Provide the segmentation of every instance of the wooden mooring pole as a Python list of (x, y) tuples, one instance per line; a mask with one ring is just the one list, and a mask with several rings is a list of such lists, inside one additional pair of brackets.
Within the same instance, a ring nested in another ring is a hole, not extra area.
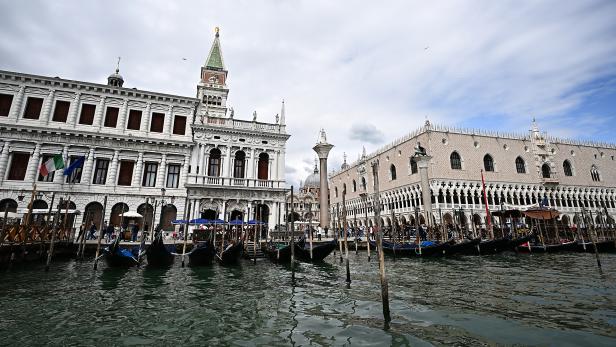
[(389, 304), (388, 284), (386, 274), (384, 255), (382, 243), (382, 224), (380, 218), (380, 200), (379, 193), (378, 172), (379, 162), (378, 159), (371, 163), (374, 179), (374, 213), (377, 224), (377, 249), (379, 260), (379, 273), (381, 285), (381, 291), (384, 319), (386, 328), (388, 327), (391, 320)]
[[(101, 225), (97, 239), (97, 246), (94, 261), (94, 270), (96, 270), (100, 253), (100, 249), (102, 237), (104, 230), (103, 231), (104, 223), (104, 219), (106, 211), (106, 207), (108, 198), (107, 195), (104, 197), (103, 212), (101, 218)], [(85, 238), (85, 233), (86, 231), (84, 229), (84, 233), (83, 237)], [(83, 256), (83, 248), (82, 250), (82, 258)], [(147, 207), (147, 202), (146, 205)], [(84, 247), (85, 249), (85, 244)]]
[(183, 246), (182, 257), (181, 266), (184, 267), (185, 265), (185, 258), (187, 245), (188, 227), (191, 214), (190, 215), (191, 202), (186, 197), (185, 207), (186, 205), (186, 211), (185, 215), (186, 217), (184, 225)]
[(295, 248), (294, 239), (294, 224), (295, 220), (294, 207), (294, 194), (293, 190), (294, 190), (293, 186), (291, 186), (291, 238), (290, 242), (291, 252), (291, 259), (290, 263), (292, 274), (292, 281), (296, 280), (295, 279), (295, 270), (294, 266), (295, 258), (295, 251), (294, 246)]
[[(593, 221), (592, 211), (589, 211), (590, 215), (592, 230), (588, 227), (587, 226), (587, 230), (589, 230), (589, 237), (591, 240), (593, 244), (594, 251), (596, 258), (597, 264), (600, 270), (602, 269), (600, 258), (598, 253), (598, 249), (596, 241), (597, 237), (594, 220)], [(583, 216), (584, 214), (584, 210), (582, 210)]]
[(344, 237), (345, 256), (346, 278), (347, 288), (349, 288), (351, 283), (350, 272), (349, 258), (348, 249), (348, 235), (346, 213), (346, 187), (344, 187), (342, 193), (342, 216), (343, 220), (342, 221)]
[(50, 246), (49, 250), (48, 251), (46, 264), (45, 269), (46, 272), (48, 272), (50, 267), (50, 263), (53, 255), (55, 239), (56, 237), (56, 231), (60, 214), (60, 208), (64, 199), (60, 198), (60, 202), (55, 216), (51, 231), (52, 235)]

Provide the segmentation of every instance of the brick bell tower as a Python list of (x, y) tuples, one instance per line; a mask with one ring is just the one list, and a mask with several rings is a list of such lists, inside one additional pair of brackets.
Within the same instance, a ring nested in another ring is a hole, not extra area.
[(220, 39), (219, 28), (215, 27), (215, 37), (205, 63), (201, 68), (200, 82), (197, 87), (197, 97), (201, 102), (198, 113), (197, 118), (209, 117), (226, 117), (227, 113), (227, 108), (226, 104), (229, 91), (226, 84), (227, 76), (228, 72), (225, 67), (220, 44)]

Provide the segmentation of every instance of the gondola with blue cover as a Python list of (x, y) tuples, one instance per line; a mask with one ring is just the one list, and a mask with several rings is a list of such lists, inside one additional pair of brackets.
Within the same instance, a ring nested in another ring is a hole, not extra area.
[(112, 244), (102, 249), (104, 258), (109, 267), (130, 267), (139, 265), (139, 255), (135, 255), (131, 250), (120, 247), (120, 239), (119, 237), (114, 240)]
[[(415, 243), (397, 243), (386, 241), (382, 241), (383, 249), (386, 254), (398, 256), (419, 257), (437, 257), (445, 255), (449, 247), (449, 243), (441, 243), (430, 241), (421, 241), (421, 247)], [(370, 240), (370, 245), (376, 249), (376, 241)]]

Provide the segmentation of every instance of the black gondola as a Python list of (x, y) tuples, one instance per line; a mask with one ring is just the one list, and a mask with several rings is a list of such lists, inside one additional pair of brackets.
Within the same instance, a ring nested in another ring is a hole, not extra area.
[(291, 259), (291, 248), (289, 244), (284, 244), (280, 243), (268, 242), (262, 249), (263, 253), (265, 253), (268, 258), (273, 261), (279, 263), (290, 263)]
[(312, 260), (310, 254), (310, 250), (309, 245), (305, 242), (299, 242), (294, 246), (296, 246), (295, 251), (297, 258), (302, 261), (309, 262), (320, 262), (325, 258), (333, 251), (334, 251), (337, 245), (337, 240), (332, 240), (327, 242), (316, 245), (313, 245), (312, 254)]
[(210, 241), (205, 241), (196, 243), (188, 254), (189, 262), (189, 266), (194, 266), (211, 265), (213, 260), (215, 256), (215, 250)]
[(480, 237), (475, 239), (467, 240), (455, 243), (450, 242), (449, 247), (445, 249), (445, 255), (449, 256), (454, 255), (463, 254), (471, 250), (477, 251), (477, 247), (481, 241)]
[(102, 249), (105, 260), (109, 267), (130, 267), (139, 265), (139, 261), (137, 257), (128, 249), (120, 248), (120, 239), (119, 237), (114, 240), (112, 244)]
[(162, 235), (158, 234), (147, 249), (146, 252), (147, 261), (149, 266), (162, 267), (171, 266), (173, 263), (175, 258), (174, 254), (169, 251), (163, 242)]
[[(436, 257), (445, 255), (447, 253), (447, 249), (450, 247), (449, 243), (440, 243), (429, 241), (422, 241), (421, 247), (414, 243), (394, 243), (386, 241), (382, 242), (384, 253), (397, 256), (420, 257)], [(376, 241), (370, 240), (370, 245), (376, 249)]]
[[(602, 241), (596, 242), (598, 252), (616, 252), (616, 241), (612, 240)], [(577, 245), (577, 252), (594, 252), (594, 246), (592, 242), (587, 241), (583, 242), (579, 242)]]
[(216, 257), (219, 263), (223, 265), (236, 264), (243, 255), (244, 246), (243, 241), (240, 241), (227, 247), (221, 254), (217, 254)]
[(525, 243), (520, 245), (516, 247), (516, 251), (520, 253), (548, 253), (567, 252), (576, 251), (578, 246), (577, 242), (573, 241), (570, 241), (557, 244), (548, 244), (546, 245), (534, 243), (529, 244)]

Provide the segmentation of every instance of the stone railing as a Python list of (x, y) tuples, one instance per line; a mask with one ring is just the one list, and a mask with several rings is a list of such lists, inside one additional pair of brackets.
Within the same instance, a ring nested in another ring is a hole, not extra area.
[(238, 120), (230, 118), (208, 117), (204, 125), (216, 127), (221, 127), (235, 129), (246, 130), (250, 130), (262, 132), (277, 133), (286, 133), (286, 129), (285, 125), (274, 124), (257, 122), (246, 121), (242, 120)]
[(285, 184), (284, 181), (253, 179), (240, 178), (218, 177), (195, 175), (191, 175), (187, 181), (187, 186), (207, 186), (230, 187), (259, 188), (285, 188)]

